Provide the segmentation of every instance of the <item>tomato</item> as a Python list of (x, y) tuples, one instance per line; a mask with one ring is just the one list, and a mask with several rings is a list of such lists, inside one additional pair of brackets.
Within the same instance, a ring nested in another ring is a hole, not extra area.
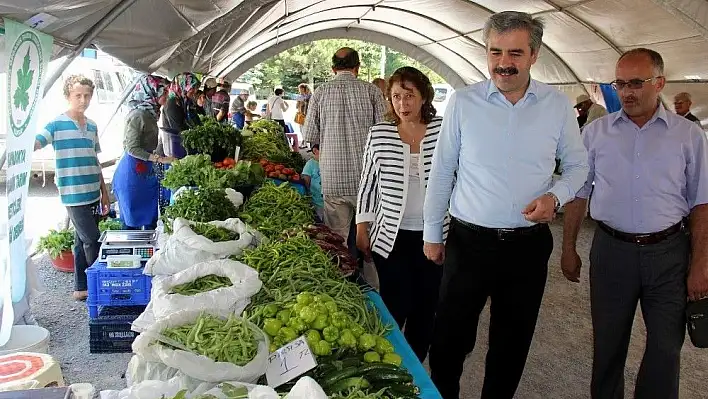
[(216, 162), (215, 165), (216, 168), (221, 168), (223, 167), (223, 163), (221, 162)]
[(299, 174), (295, 174), (293, 175), (292, 176), (292, 180), (295, 181), (300, 181), (301, 179), (300, 180), (300, 176)]
[(225, 158), (223, 162), (225, 166), (226, 165), (233, 165), (235, 164), (235, 160), (232, 158), (228, 157), (226, 158)]

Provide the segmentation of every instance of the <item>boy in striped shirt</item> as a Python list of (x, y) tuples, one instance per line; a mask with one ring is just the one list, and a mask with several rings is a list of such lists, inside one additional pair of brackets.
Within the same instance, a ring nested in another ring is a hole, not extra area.
[(109, 211), (109, 197), (97, 155), (100, 151), (96, 123), (86, 117), (85, 112), (91, 101), (95, 86), (91, 80), (82, 76), (75, 75), (69, 77), (64, 84), (63, 92), (68, 102), (68, 110), (47, 124), (43, 130), (36, 137), (34, 149), (37, 150), (51, 143), (55, 151), (56, 167), (55, 181), (58, 188), (62, 204), (66, 206), (69, 217), (75, 229), (74, 248), (73, 248), (75, 268), (74, 272), (75, 288), (73, 295), (76, 300), (84, 300), (88, 297), (86, 270), (98, 257), (100, 246), (99, 240), (100, 236), (97, 211), (100, 203), (100, 213), (104, 215)]

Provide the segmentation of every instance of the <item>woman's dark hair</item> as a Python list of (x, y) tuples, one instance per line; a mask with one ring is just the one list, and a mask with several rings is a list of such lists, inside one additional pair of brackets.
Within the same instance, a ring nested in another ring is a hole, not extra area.
[(421, 111), (421, 122), (428, 125), (436, 115), (436, 110), (432, 104), (435, 92), (433, 87), (428, 77), (422, 72), (416, 68), (407, 66), (397, 69), (389, 79), (387, 91), (388, 105), (388, 111), (386, 118), (397, 125), (401, 122), (399, 117), (396, 114), (392, 102), (391, 89), (394, 83), (399, 83), (403, 88), (410, 89), (409, 84), (415, 87), (420, 93), (423, 99)]
[(282, 88), (278, 88), (274, 90), (274, 94), (277, 95), (281, 95), (285, 92), (284, 91)]

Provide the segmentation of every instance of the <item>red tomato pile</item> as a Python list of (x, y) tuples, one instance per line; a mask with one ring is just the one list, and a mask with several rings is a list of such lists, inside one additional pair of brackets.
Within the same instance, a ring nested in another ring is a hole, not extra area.
[(267, 177), (281, 180), (286, 181), (298, 182), (301, 181), (300, 175), (293, 169), (285, 167), (284, 165), (271, 162), (265, 159), (261, 159), (259, 163), (263, 168), (265, 172)]
[(236, 163), (236, 161), (232, 158), (227, 157), (222, 161), (214, 163), (214, 167), (218, 169), (231, 169), (235, 167)]

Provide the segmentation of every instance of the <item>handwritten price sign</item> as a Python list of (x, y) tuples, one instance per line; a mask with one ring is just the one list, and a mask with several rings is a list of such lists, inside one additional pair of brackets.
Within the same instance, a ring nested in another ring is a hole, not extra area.
[(266, 373), (267, 382), (270, 387), (275, 388), (303, 374), (316, 367), (317, 363), (304, 336), (302, 336), (285, 345), (269, 355)]

